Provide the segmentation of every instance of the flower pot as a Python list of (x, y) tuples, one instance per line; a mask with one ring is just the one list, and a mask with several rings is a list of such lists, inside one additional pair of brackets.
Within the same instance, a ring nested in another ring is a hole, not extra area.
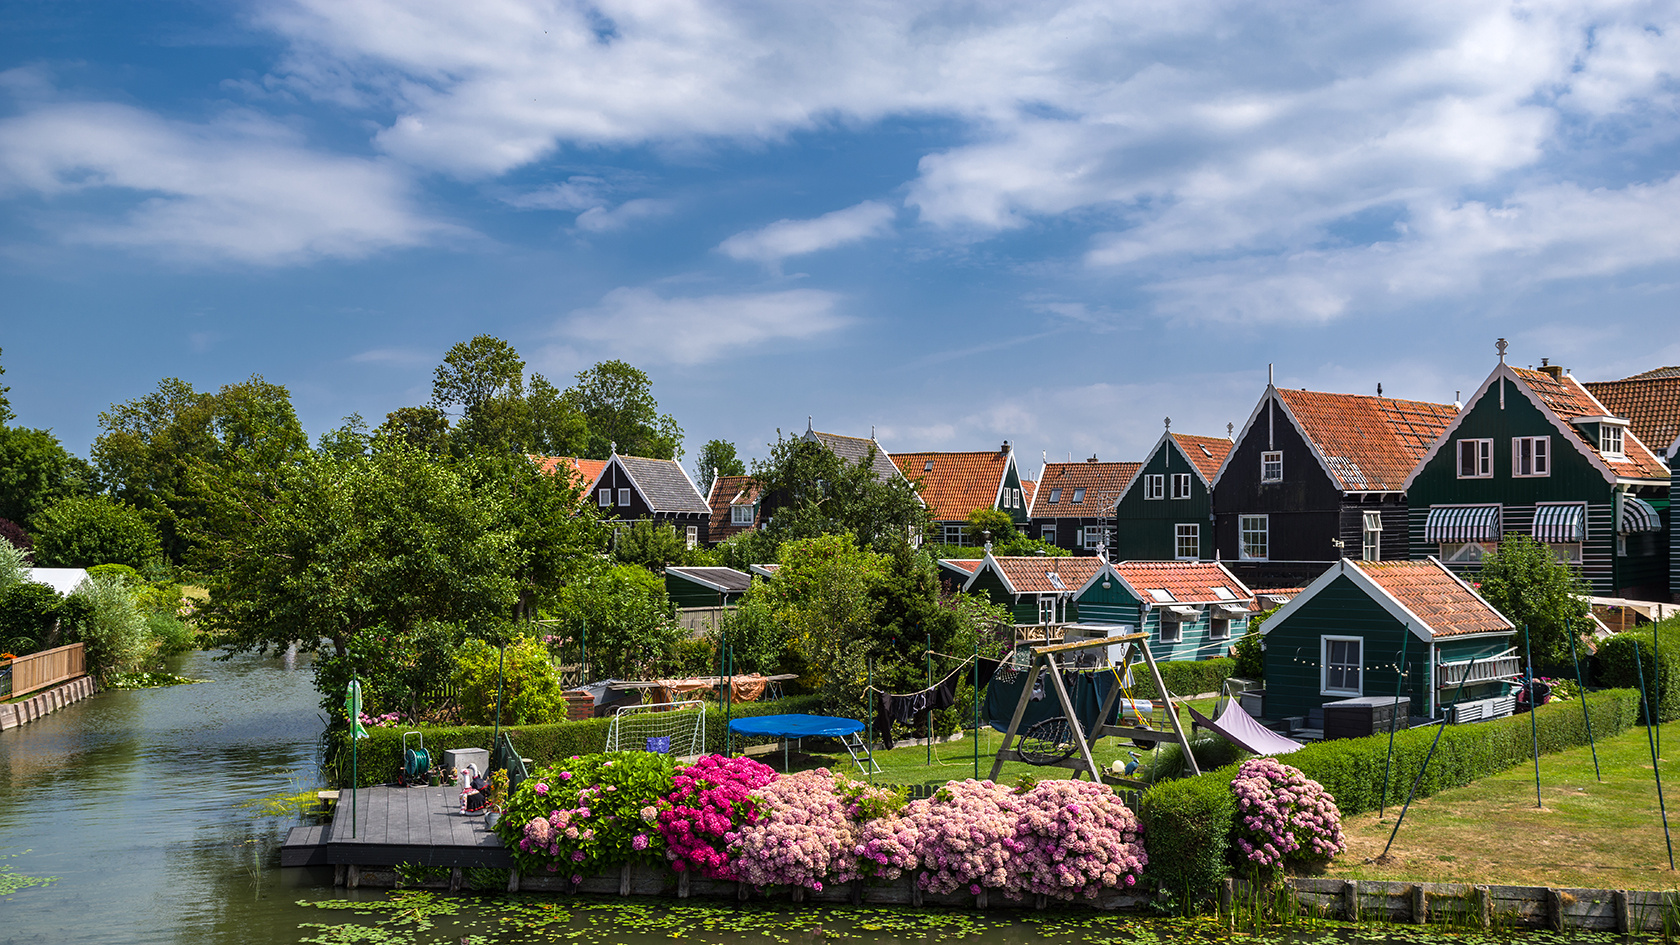
[(488, 811), (485, 815), (485, 824), (486, 830), (494, 830), (503, 813), (496, 811)]

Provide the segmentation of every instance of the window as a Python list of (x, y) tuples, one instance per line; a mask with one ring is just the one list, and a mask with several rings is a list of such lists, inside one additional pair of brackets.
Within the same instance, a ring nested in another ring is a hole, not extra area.
[(1624, 455), (1624, 436), (1622, 427), (1606, 423), (1599, 426), (1599, 448), (1602, 453), (1618, 457)]
[(698, 543), (698, 526), (688, 526), (686, 529), (686, 538), (685, 542), (687, 550), (694, 550)]
[(618, 505), (622, 507), (626, 507), (630, 505), (631, 490), (627, 488), (622, 488), (618, 490)]
[(1046, 525), (1041, 528), (1041, 540), (1049, 544), (1054, 544), (1056, 540), (1056, 535), (1057, 531), (1055, 525)]
[(1213, 586), (1211, 590), (1217, 599), (1223, 601), (1234, 601), (1237, 599), (1235, 594), (1226, 586)]
[(1182, 641), (1182, 623), (1175, 619), (1171, 620), (1165, 618), (1176, 615), (1163, 614), (1159, 628), (1159, 638), (1162, 643), (1177, 643)]
[(1151, 500), (1163, 499), (1165, 494), (1165, 476), (1160, 474), (1145, 475), (1145, 498)]
[(1469, 564), (1479, 565), (1485, 558), (1497, 551), (1497, 543), (1489, 542), (1470, 542), (1466, 543), (1440, 543), (1440, 560), (1446, 563)]
[(943, 526), (943, 539), (944, 543), (958, 545), (963, 544), (965, 538), (966, 526), (961, 524), (952, 524), (948, 523)]
[(1159, 603), (1171, 603), (1176, 600), (1171, 593), (1164, 589), (1156, 588), (1147, 590), (1154, 602)]
[(598, 502), (600, 507), (608, 507), (612, 505), (612, 490), (609, 488), (603, 488), (598, 491)]
[(1264, 515), (1245, 515), (1239, 517), (1239, 557), (1243, 560), (1267, 560), (1269, 553), (1269, 534), (1268, 517)]
[(1616, 540), (1616, 554), (1620, 557), (1626, 557), (1628, 554), (1628, 536), (1624, 534), (1618, 534)]
[(1093, 550), (1107, 546), (1110, 533), (1110, 526), (1087, 526), (1082, 531), (1082, 546), (1088, 550)]
[(1191, 497), (1191, 473), (1176, 473), (1172, 475), (1171, 490), (1171, 498), (1176, 499), (1187, 499)]
[(1195, 523), (1184, 524), (1175, 524), (1175, 557), (1179, 560), (1197, 560), (1200, 554), (1199, 537), (1199, 524)]
[(1048, 500), (1049, 504), (1058, 504), (1060, 500), (1062, 489), (1059, 485), (1051, 489)]
[(1538, 437), (1513, 437), (1513, 450), (1512, 473), (1513, 477), (1542, 477), (1549, 476), (1549, 435)]
[(1462, 439), (1457, 441), (1458, 461), (1458, 478), (1491, 478), (1493, 474), (1491, 458), (1492, 439)]
[(1086, 491), (1085, 487), (1076, 487), (1073, 492), (1071, 503), (1075, 504), (1079, 504), (1083, 502)]
[(1230, 619), (1213, 619), (1210, 623), (1209, 639), (1217, 641), (1221, 641), (1229, 639), (1230, 635)]
[(1041, 624), (1049, 624), (1055, 622), (1055, 597), (1051, 595), (1039, 595), (1039, 620)]
[(1261, 458), (1261, 482), (1281, 482), (1283, 478), (1283, 455), (1281, 451), (1264, 451)]
[[(1583, 564), (1582, 547), (1581, 543), (1548, 543), (1547, 547), (1551, 550), (1557, 560), (1562, 563), (1579, 567)], [(1625, 545), (1619, 544), (1619, 549), (1625, 549)], [(1619, 554), (1626, 554), (1625, 550), (1619, 550)]]
[(1362, 639), (1355, 637), (1338, 637), (1322, 636), (1322, 678), (1321, 694), (1355, 696), (1362, 695), (1361, 681), (1362, 663)]
[(1363, 538), (1362, 559), (1366, 561), (1380, 561), (1380, 544), (1382, 525), (1380, 512), (1364, 512), (1363, 517)]
[(1013, 489), (1014, 503), (1014, 508), (1024, 508), (1024, 501), (1022, 489), (1016, 488)]
[(927, 459), (924, 464), (924, 472), (932, 471), (931, 470), (933, 467), (933, 459)]
[(731, 526), (752, 525), (754, 517), (752, 505), (748, 504), (731, 506)]

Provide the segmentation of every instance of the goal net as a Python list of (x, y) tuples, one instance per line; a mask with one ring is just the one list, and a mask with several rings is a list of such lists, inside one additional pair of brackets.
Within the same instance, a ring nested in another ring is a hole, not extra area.
[(606, 751), (650, 751), (680, 758), (697, 757), (705, 753), (705, 722), (706, 704), (702, 701), (682, 702), (620, 707), (611, 718), (606, 746)]

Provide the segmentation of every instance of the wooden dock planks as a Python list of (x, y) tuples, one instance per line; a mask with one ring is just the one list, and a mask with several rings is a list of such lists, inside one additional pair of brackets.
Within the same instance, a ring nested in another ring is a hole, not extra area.
[[(353, 864), (364, 867), (392, 866), (407, 863), (455, 867), (487, 866), (508, 868), (514, 863), (497, 836), (485, 829), (483, 813), (462, 815), (459, 811), (459, 790), (454, 787), (413, 787), (377, 786), (359, 790), (353, 801), (348, 790), (341, 795), (332, 823), (324, 826), (292, 828), (281, 850), (281, 866)], [(353, 838), (350, 821), (354, 807), (356, 820)]]

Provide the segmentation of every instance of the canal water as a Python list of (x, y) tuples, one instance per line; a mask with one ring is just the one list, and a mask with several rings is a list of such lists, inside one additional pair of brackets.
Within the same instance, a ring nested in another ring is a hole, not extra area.
[[(334, 889), (327, 870), (279, 869), (277, 849), (297, 817), (266, 815), (253, 801), (317, 788), (318, 740), (322, 725), (307, 658), (243, 655), (224, 662), (198, 652), (178, 658), (172, 670), (204, 683), (141, 691), (104, 693), (0, 736), (0, 937), (5, 943), (355, 943), (569, 942), (575, 945), (650, 945), (677, 941), (717, 945), (814, 945), (838, 939), (887, 945), (978, 940), (983, 944), (1216, 942), (1226, 938), (1212, 923), (1097, 915), (1086, 911), (978, 915), (954, 911), (775, 907), (536, 896), (502, 897)], [(1252, 941), (1272, 943), (1439, 943), (1440, 933), (1408, 928), (1350, 933), (1322, 927), (1273, 931)], [(1575, 934), (1570, 942), (1609, 941), (1608, 937)], [(20, 877), (51, 882), (21, 886)]]

